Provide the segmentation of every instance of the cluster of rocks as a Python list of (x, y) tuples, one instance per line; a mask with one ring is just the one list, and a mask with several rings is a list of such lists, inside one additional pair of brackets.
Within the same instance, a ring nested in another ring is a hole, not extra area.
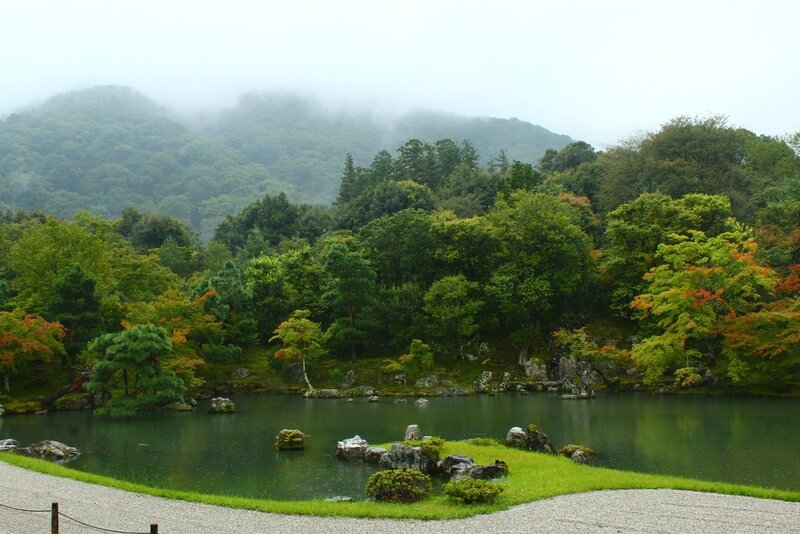
[(547, 436), (538, 425), (530, 424), (525, 430), (520, 427), (513, 427), (508, 431), (505, 442), (506, 446), (537, 452), (554, 455), (559, 454), (569, 458), (574, 462), (580, 464), (587, 464), (590, 456), (595, 454), (593, 450), (582, 445), (569, 444), (558, 451)]
[(77, 458), (81, 453), (77, 448), (68, 446), (63, 443), (52, 440), (45, 440), (34, 443), (27, 447), (21, 447), (19, 443), (13, 439), (0, 439), (0, 451), (10, 452), (26, 456), (45, 459), (58, 463), (65, 463)]
[[(469, 478), (492, 479), (504, 476), (508, 473), (508, 467), (505, 462), (498, 460), (489, 465), (476, 465), (471, 457), (462, 455), (451, 455), (439, 460), (433, 458), (426, 453), (423, 446), (410, 445), (400, 442), (394, 442), (389, 450), (381, 447), (373, 447), (364, 439), (357, 435), (351, 438), (345, 439), (337, 442), (337, 457), (349, 461), (361, 461), (372, 464), (376, 464), (383, 469), (397, 469), (404, 468), (413, 469), (428, 474), (440, 474), (453, 478)], [(433, 438), (429, 436), (422, 436), (418, 425), (409, 425), (405, 434), (405, 441), (425, 441)]]

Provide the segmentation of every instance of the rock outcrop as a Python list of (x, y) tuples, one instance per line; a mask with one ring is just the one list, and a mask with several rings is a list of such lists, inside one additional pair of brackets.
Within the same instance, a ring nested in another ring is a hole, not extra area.
[(430, 460), (420, 447), (412, 446), (407, 446), (400, 443), (394, 443), (389, 451), (380, 458), (379, 467), (386, 469), (399, 469), (404, 468), (413, 469), (425, 473), (435, 472), (436, 468), (436, 463)]
[(507, 435), (506, 444), (512, 447), (549, 454), (557, 454), (556, 450), (549, 438), (536, 424), (530, 424), (524, 431), (519, 427), (514, 427), (510, 429)]
[(422, 440), (422, 434), (420, 428), (417, 424), (411, 424), (406, 428), (404, 440), (409, 441)]

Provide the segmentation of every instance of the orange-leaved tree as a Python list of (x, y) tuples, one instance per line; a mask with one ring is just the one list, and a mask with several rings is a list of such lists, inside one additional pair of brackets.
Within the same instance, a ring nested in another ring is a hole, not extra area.
[(57, 322), (49, 322), (35, 314), (30, 314), (21, 309), (16, 309), (10, 312), (0, 312), (0, 372), (3, 376), (3, 383), (5, 392), (10, 393), (10, 376), (16, 373), (30, 361), (38, 358), (49, 359), (53, 354), (64, 354), (64, 348), (60, 340), (65, 336), (65, 329)]

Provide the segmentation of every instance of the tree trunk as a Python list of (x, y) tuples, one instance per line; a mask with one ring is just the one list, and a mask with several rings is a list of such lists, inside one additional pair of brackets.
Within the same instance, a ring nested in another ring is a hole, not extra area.
[(10, 392), (9, 373), (6, 371), (3, 375), (4, 390), (6, 394), (10, 394)]
[[(356, 358), (356, 345), (354, 339), (351, 343), (351, 355), (352, 367), (355, 368)], [(351, 326), (351, 331), (354, 330), (354, 315), (353, 311), (352, 304), (348, 305), (350, 328)]]
[(303, 377), (307, 385), (308, 385), (309, 391), (313, 393), (315, 390), (311, 384), (307, 375), (306, 368), (306, 364), (305, 357), (303, 357), (302, 360), (302, 365)]
[(81, 388), (85, 382), (86, 382), (92, 377), (93, 370), (90, 369), (86, 370), (70, 384), (62, 387), (57, 390), (43, 399), (41, 403), (44, 408), (49, 408), (57, 400), (68, 393), (75, 391)]
[(123, 369), (123, 376), (124, 388), (125, 396), (128, 396), (129, 393), (128, 388), (128, 380), (127, 369)]

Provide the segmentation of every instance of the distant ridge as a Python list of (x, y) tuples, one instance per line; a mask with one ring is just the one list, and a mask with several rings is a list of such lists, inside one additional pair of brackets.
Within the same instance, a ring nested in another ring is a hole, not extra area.
[(555, 134), (539, 126), (515, 119), (470, 118), (431, 112), (414, 112), (393, 121), (382, 121), (367, 113), (332, 112), (311, 99), (273, 94), (245, 95), (237, 106), (224, 111), (201, 127), (189, 127), (168, 109), (131, 88), (111, 85), (59, 94), (37, 106), (14, 113), (0, 121), (0, 210), (41, 209), (68, 218), (81, 209), (112, 219), (126, 206), (178, 216), (209, 237), (221, 219), (268, 193), (286, 192), (294, 202), (331, 203), (336, 196), (346, 153), (351, 152), (358, 164), (368, 165), (378, 150), (394, 151), (411, 137), (431, 142), (446, 137), (458, 142), (468, 138), (477, 148), (484, 163), (504, 149), (509, 160), (536, 162), (547, 148), (560, 148), (572, 141), (568, 136)]

